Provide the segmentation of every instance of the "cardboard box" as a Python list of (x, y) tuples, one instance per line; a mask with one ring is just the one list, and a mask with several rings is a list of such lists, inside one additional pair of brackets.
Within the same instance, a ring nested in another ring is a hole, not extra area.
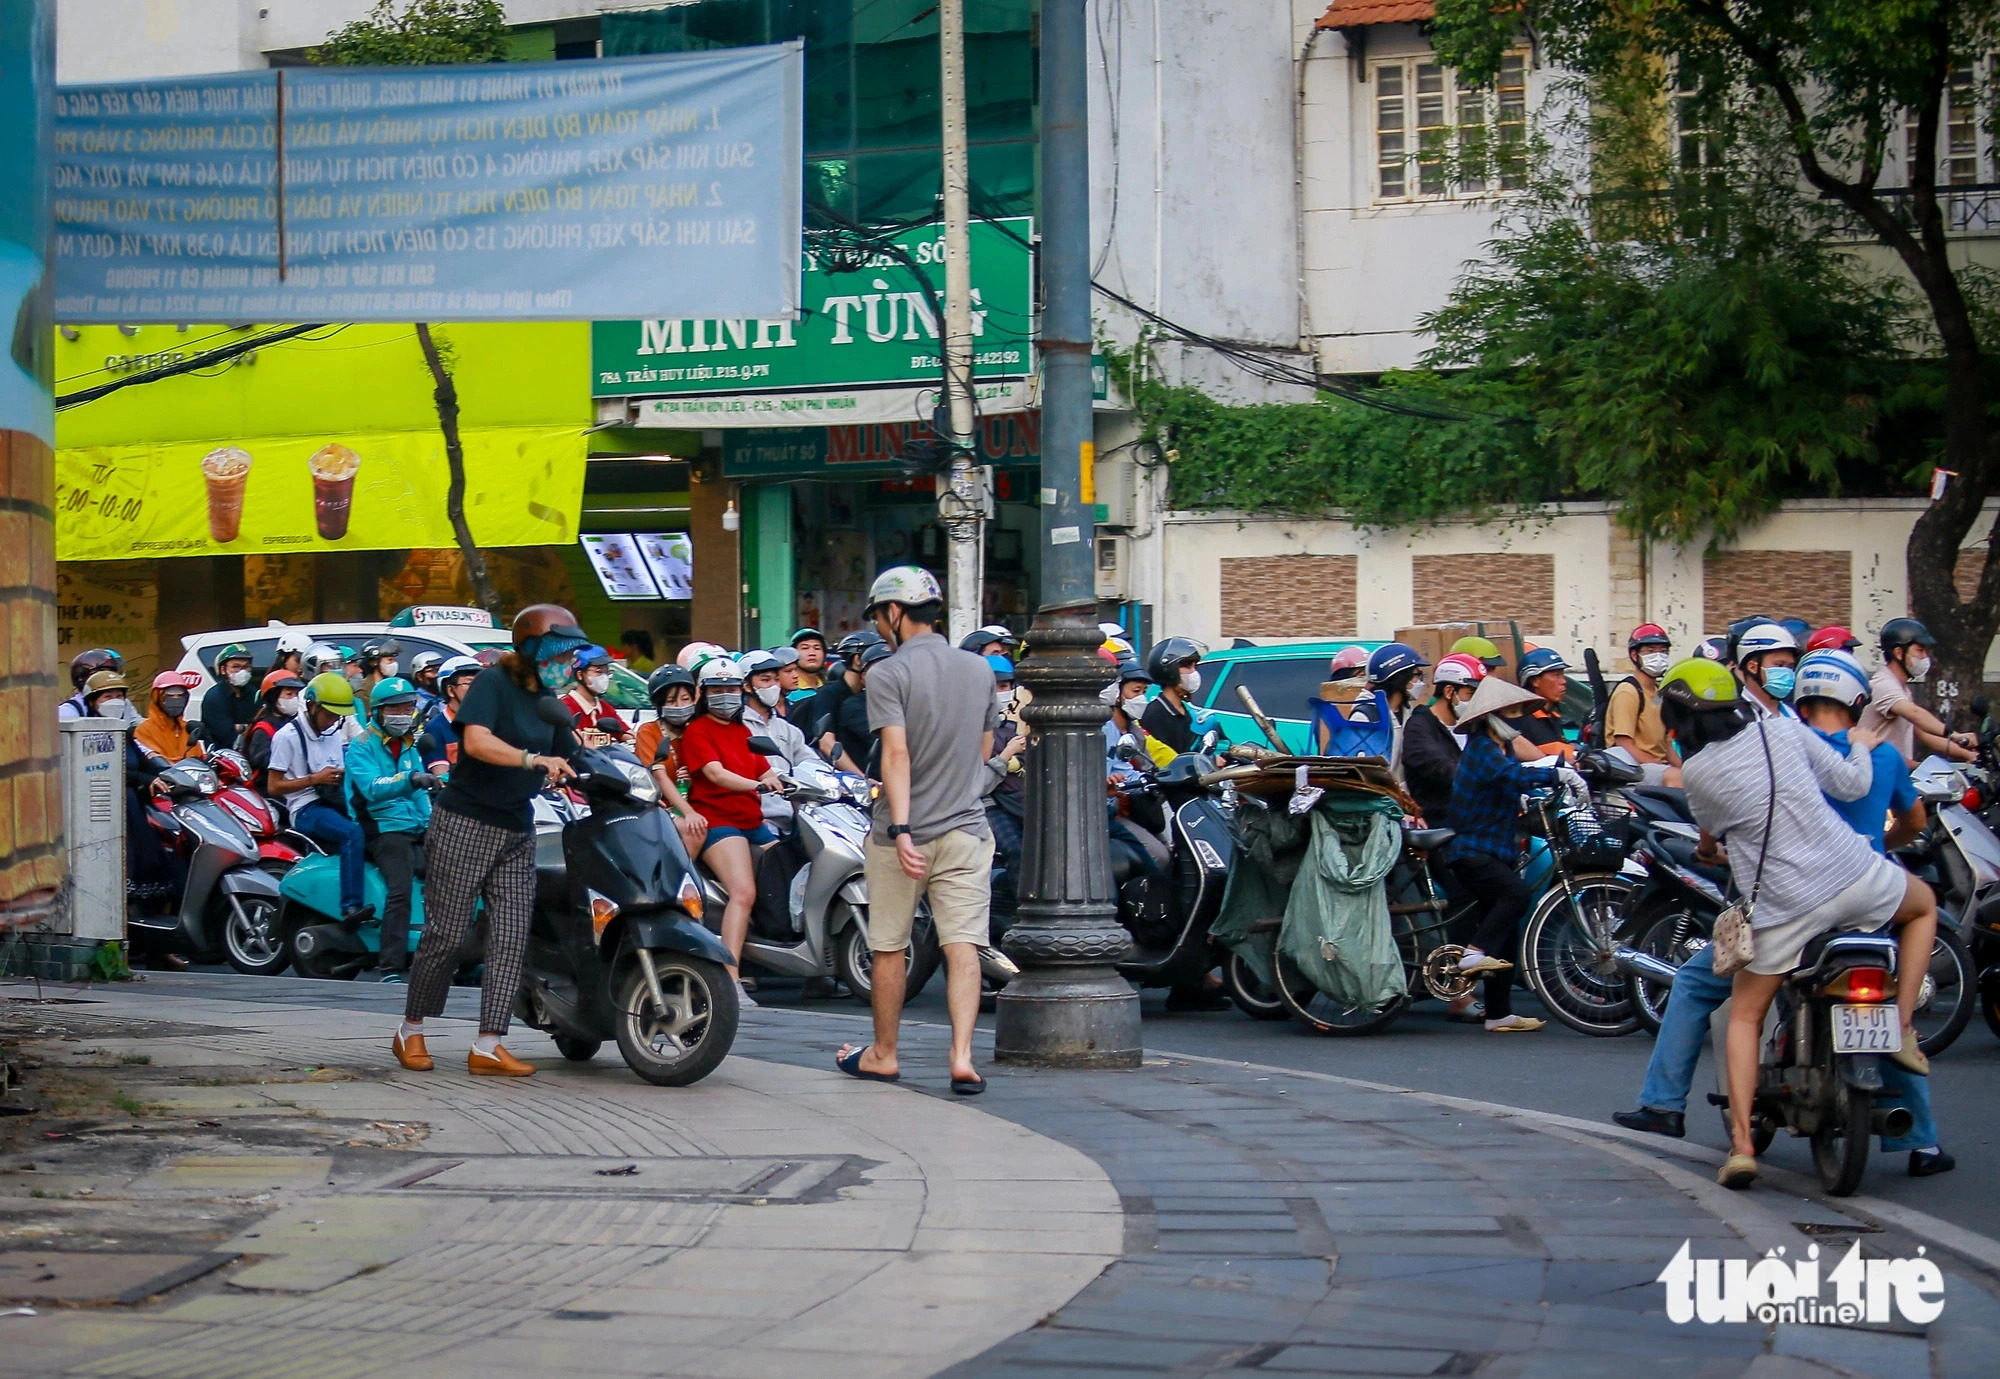
[(1369, 692), (1364, 678), (1354, 678), (1348, 680), (1322, 683), (1320, 697), (1324, 702), (1341, 703), (1356, 703)]
[(1497, 673), (1510, 682), (1515, 680), (1515, 670), (1524, 651), (1524, 644), (1517, 623), (1511, 620), (1504, 622), (1455, 622), (1399, 629), (1393, 639), (1410, 645), (1433, 666), (1461, 637), (1482, 636), (1492, 641), (1498, 648), (1504, 664)]

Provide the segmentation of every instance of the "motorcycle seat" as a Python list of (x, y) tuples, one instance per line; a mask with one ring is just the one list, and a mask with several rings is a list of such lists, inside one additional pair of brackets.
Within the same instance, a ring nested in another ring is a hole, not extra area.
[(1685, 791), (1679, 788), (1662, 786), (1631, 785), (1624, 787), (1624, 793), (1652, 817), (1687, 822), (1693, 820)]
[(1893, 967), (1896, 953), (1895, 938), (1885, 928), (1881, 930), (1829, 930), (1814, 936), (1803, 949), (1799, 962), (1790, 975), (1791, 982), (1802, 983), (1811, 981), (1831, 956), (1848, 953), (1881, 958), (1885, 966)]
[(1409, 849), (1420, 852), (1432, 851), (1442, 847), (1456, 836), (1453, 828), (1427, 828), (1407, 830), (1404, 835), (1405, 844)]

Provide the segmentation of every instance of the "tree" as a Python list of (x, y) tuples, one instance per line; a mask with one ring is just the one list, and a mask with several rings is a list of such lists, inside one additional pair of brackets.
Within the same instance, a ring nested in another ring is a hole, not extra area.
[[(1550, 65), (1579, 73), (1628, 135), (1592, 148), (1592, 197), (1662, 198), (1675, 239), (1688, 262), (1678, 273), (1659, 256), (1628, 265), (1610, 248), (1601, 257), (1666, 294), (1668, 336), (1679, 335), (1681, 365), (1703, 363), (1706, 339), (1767, 380), (1762, 410), (1739, 417), (1736, 450), (1752, 467), (1740, 470), (1725, 449), (1658, 450), (1662, 462), (1623, 469), (1642, 528), (1677, 535), (1706, 513), (1724, 528), (1771, 498), (1771, 484), (1797, 468), (1816, 475), (1870, 443), (1864, 410), (1898, 400), (1893, 385), (1856, 396), (1847, 351), (1870, 373), (1901, 345), (1934, 362), (1941, 433), (1938, 463), (1956, 476), (1915, 522), (1905, 553), (1913, 609), (1939, 639), (1941, 679), (1976, 684), (2000, 617), (2000, 550), (1991, 544), (1974, 594), (1961, 599), (1953, 581), (1957, 557), (2000, 478), (1992, 404), (1995, 382), (1980, 331), (1987, 286), (1977, 271), (1952, 261), (1938, 181), (1944, 95), (1954, 69), (1970, 69), (2000, 41), (2000, 4), (1992, 0), (1549, 0), (1437, 0), (1434, 39), (1441, 58), (1476, 80), (1494, 75), (1502, 52), (1531, 30)], [(1556, 371), (1556, 386), (1580, 390), (1597, 422), (1641, 438), (1679, 417), (1675, 400), (1650, 389), (1672, 360), (1649, 370), (1630, 353), (1621, 362), (1632, 390), (1623, 400), (1582, 368)], [(1503, 282), (1487, 272), (1439, 319), (1450, 344), (1443, 357), (1495, 357), (1508, 338)], [(1906, 316), (1824, 245), (1823, 234), (1838, 215), (1892, 251), (1916, 288)], [(1665, 125), (1669, 85), (1704, 99), (1716, 123), (1654, 164), (1651, 187), (1632, 121), (1642, 115), (1641, 88), (1654, 92), (1653, 129)], [(1526, 329), (1512, 337), (1531, 379), (1556, 342)], [(1884, 165), (1907, 137), (1907, 189), (1883, 187)], [(1604, 240), (1602, 228), (1573, 247), (1572, 262), (1589, 272)], [(1770, 238), (1738, 237), (1729, 215), (1748, 212)], [(1712, 195), (1725, 203), (1719, 234), (1698, 203)], [(1822, 409), (1830, 430), (1822, 443), (1808, 435), (1812, 407)], [(1813, 331), (1830, 328), (1844, 344), (1814, 349)], [(1916, 339), (1894, 341), (1898, 320), (1916, 328)], [(1757, 455), (1793, 457), (1757, 472)], [(1786, 275), (1796, 269), (1807, 291), (1788, 290)]]
[[(308, 52), (314, 64), (395, 66), (502, 61), (506, 55), (509, 32), (498, 0), (409, 0), (399, 14), (390, 0), (379, 0), (367, 19), (352, 22), (329, 36), (327, 43)], [(441, 347), (426, 322), (414, 325), (417, 342), (432, 378), (434, 403), (443, 435), (448, 469), (447, 512), (476, 599), (491, 615), (500, 613), (500, 600), (492, 583), (483, 552), (474, 539), (464, 512), (465, 474), (459, 424), (459, 408), (448, 343)]]

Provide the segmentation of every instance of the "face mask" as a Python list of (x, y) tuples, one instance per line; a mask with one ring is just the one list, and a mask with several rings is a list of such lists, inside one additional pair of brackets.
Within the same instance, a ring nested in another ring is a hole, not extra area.
[(280, 697), (277, 703), (277, 709), (280, 714), (287, 717), (295, 717), (302, 711), (303, 705), (296, 694), (288, 694)]
[(1909, 679), (1914, 682), (1925, 680), (1932, 666), (1932, 660), (1929, 656), (1911, 655), (1906, 663)]
[(407, 735), (414, 725), (414, 715), (404, 714), (390, 715), (384, 714), (381, 719), (382, 728), (390, 737), (402, 737)]
[(1202, 678), (1200, 672), (1196, 669), (1182, 670), (1180, 677), (1180, 687), (1184, 694), (1193, 695), (1198, 693), (1202, 684)]
[(742, 695), (738, 692), (711, 692), (708, 697), (708, 706), (711, 712), (724, 717), (732, 717), (740, 711), (742, 704)]
[(587, 690), (594, 695), (601, 695), (607, 690), (609, 683), (609, 676), (604, 674), (594, 674), (584, 676), (584, 684)]
[(101, 697), (90, 712), (90, 716), (112, 719), (126, 718), (127, 702), (124, 698)]
[(537, 663), (537, 674), (542, 685), (548, 690), (557, 691), (568, 681), (571, 668), (569, 663), (556, 661), (542, 661)]
[(998, 710), (1003, 714), (1011, 708), (1013, 700), (1013, 692), (1009, 690), (995, 692), (995, 699)]
[(378, 662), (378, 672), (381, 678), (391, 678), (398, 674), (399, 664), (394, 658)]
[(360, 689), (365, 680), (363, 674), (357, 670), (350, 670), (346, 672), (345, 677), (353, 688)]
[(1641, 668), (1648, 675), (1656, 678), (1664, 674), (1671, 667), (1671, 656), (1665, 652), (1648, 652), (1641, 655), (1640, 662)]
[(1407, 688), (1406, 692), (1410, 702), (1419, 702), (1424, 698), (1428, 686), (1420, 676), (1412, 679)]
[(757, 688), (754, 693), (757, 700), (767, 709), (775, 707), (781, 698), (782, 690), (777, 684)]
[(697, 710), (695, 705), (679, 705), (659, 708), (659, 717), (670, 726), (682, 727), (691, 721)]
[(1488, 714), (1484, 721), (1490, 725), (1493, 735), (1500, 741), (1504, 743), (1510, 743), (1520, 736), (1519, 732), (1496, 715)]
[(250, 670), (237, 670), (229, 673), (227, 677), (228, 682), (231, 686), (239, 688), (248, 684), (250, 677)]
[(1777, 666), (1768, 668), (1763, 672), (1763, 687), (1774, 698), (1780, 700), (1788, 699), (1794, 690), (1796, 682), (1796, 673), (1792, 667)]
[(174, 718), (183, 717), (187, 703), (187, 698), (183, 695), (164, 696), (160, 702), (162, 711), (169, 717)]

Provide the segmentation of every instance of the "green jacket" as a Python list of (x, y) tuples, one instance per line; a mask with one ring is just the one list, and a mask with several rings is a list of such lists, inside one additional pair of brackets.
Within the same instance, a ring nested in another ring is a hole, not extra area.
[(432, 809), (429, 795), (411, 783), (411, 775), (425, 770), (414, 744), (405, 739), (398, 752), (394, 752), (379, 728), (371, 728), (347, 747), (345, 757), (345, 781), (351, 815), (369, 833), (422, 833), (428, 826)]

